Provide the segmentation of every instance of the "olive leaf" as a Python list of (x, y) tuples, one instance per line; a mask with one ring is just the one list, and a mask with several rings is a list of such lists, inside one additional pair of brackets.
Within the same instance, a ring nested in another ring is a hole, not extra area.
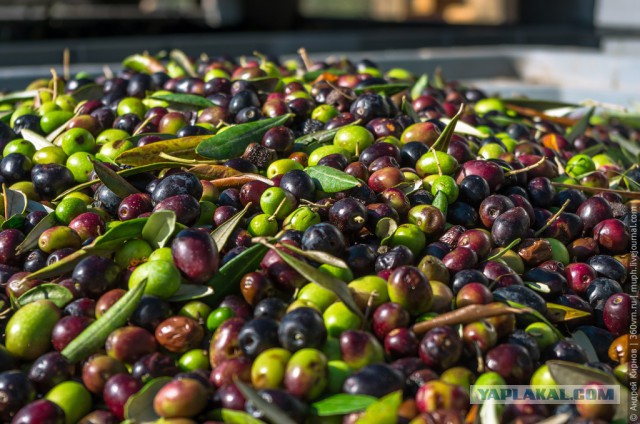
[(10, 103), (14, 103), (18, 101), (24, 100), (28, 100), (32, 99), (39, 94), (38, 90), (27, 90), (25, 91), (16, 92), (1, 96), (0, 97), (0, 104)]
[(548, 315), (551, 322), (557, 323), (570, 321), (574, 319), (582, 318), (587, 317), (591, 315), (591, 313), (573, 308), (566, 306), (558, 304), (552, 303), (547, 302)]
[(544, 111), (550, 109), (554, 109), (567, 107), (576, 108), (580, 107), (580, 105), (566, 102), (540, 99), (518, 98), (509, 98), (503, 99), (503, 103), (527, 108), (536, 110), (540, 111)]
[(152, 213), (143, 227), (141, 233), (142, 238), (148, 242), (155, 249), (164, 247), (176, 228), (176, 215), (174, 211), (166, 210)]
[(132, 194), (140, 193), (139, 191), (124, 178), (108, 167), (99, 161), (92, 161), (95, 173), (103, 184), (119, 197), (124, 198)]
[(40, 150), (46, 147), (53, 147), (54, 144), (41, 135), (34, 132), (28, 129), (23, 129), (21, 132), (22, 137), (26, 140), (33, 144), (36, 150)]
[(595, 109), (592, 105), (576, 124), (572, 127), (570, 132), (566, 137), (567, 141), (572, 144), (577, 138), (585, 132), (589, 125), (590, 120), (594, 112)]
[(388, 96), (392, 96), (405, 90), (411, 86), (405, 83), (391, 83), (389, 84), (378, 84), (362, 87), (357, 87), (353, 90), (356, 95), (360, 95), (364, 93), (369, 92), (379, 93)]
[(240, 175), (242, 173), (230, 167), (224, 165), (208, 164), (199, 164), (189, 168), (189, 172), (195, 175), (200, 179), (205, 180), (212, 180), (234, 176)]
[(375, 232), (376, 236), (381, 240), (381, 245), (386, 246), (389, 242), (391, 238), (394, 234), (398, 227), (398, 225), (396, 221), (389, 217), (383, 217), (376, 223)]
[(9, 123), (12, 115), (15, 111), (16, 110), (11, 109), (10, 110), (6, 110), (0, 111), (0, 121), (7, 123)]
[(619, 385), (617, 379), (612, 375), (595, 368), (571, 362), (559, 360), (548, 360), (546, 363), (553, 378), (557, 384), (564, 385), (587, 385), (595, 382), (607, 385)]
[(244, 80), (252, 84), (255, 89), (259, 92), (263, 92), (268, 93), (274, 91), (280, 82), (280, 78), (267, 76), (259, 77)]
[(149, 218), (145, 217), (143, 218), (136, 218), (119, 223), (108, 230), (102, 235), (97, 238), (88, 246), (84, 249), (88, 251), (117, 249), (123, 243), (133, 238), (137, 238), (142, 235), (142, 231)]
[(638, 143), (634, 143), (628, 140), (622, 136), (616, 133), (611, 133), (610, 135), (611, 139), (619, 145), (623, 152), (627, 152), (633, 159), (634, 157), (634, 162), (637, 162), (640, 158), (640, 146)]
[(41, 234), (48, 229), (58, 224), (54, 213), (52, 212), (46, 216), (39, 221), (27, 235), (23, 241), (18, 245), (15, 252), (19, 255), (34, 248), (38, 246), (38, 241)]
[(441, 190), (438, 190), (431, 204), (442, 212), (443, 216), (447, 217), (448, 205), (448, 200), (445, 192)]
[(244, 208), (243, 210), (236, 213), (229, 219), (212, 231), (210, 234), (213, 240), (217, 247), (218, 251), (222, 251), (227, 242), (229, 238), (232, 234), (235, 229), (249, 210), (251, 206), (251, 202), (249, 202)]
[(268, 402), (259, 395), (253, 388), (236, 377), (234, 380), (236, 386), (245, 398), (253, 403), (254, 407), (259, 410), (272, 422), (280, 424), (295, 424), (295, 421), (288, 415), (274, 404)]
[(186, 284), (181, 284), (179, 288), (168, 300), (170, 302), (182, 302), (200, 299), (210, 296), (214, 294), (213, 288), (204, 285)]
[(4, 230), (7, 229), (18, 229), (23, 227), (23, 226), (26, 222), (26, 218), (24, 215), (20, 214), (16, 214), (11, 217), (0, 225), (0, 229)]
[(202, 141), (196, 148), (196, 153), (207, 158), (222, 160), (241, 156), (249, 145), (253, 142), (259, 142), (266, 132), (271, 128), (282, 125), (291, 119), (294, 115), (290, 113), (280, 116), (257, 121), (234, 125), (223, 131)]
[(327, 166), (317, 165), (306, 168), (305, 171), (312, 179), (319, 189), (327, 193), (335, 193), (350, 189), (361, 185), (360, 181), (351, 175), (337, 169)]
[(411, 118), (415, 123), (420, 122), (420, 118), (410, 102), (408, 101), (406, 97), (405, 96), (402, 100), (401, 109), (402, 113), (403, 113)]
[(174, 61), (189, 77), (198, 77), (194, 70), (194, 66), (191, 61), (184, 52), (178, 49), (172, 49), (169, 54), (170, 59)]
[(442, 68), (438, 66), (434, 71), (433, 76), (433, 87), (443, 90), (446, 86), (446, 83), (444, 79), (443, 74)]
[[(480, 138), (485, 138), (486, 134), (472, 126), (463, 121), (458, 120), (454, 128), (454, 133), (469, 135)], [(440, 121), (448, 125), (452, 120), (448, 118), (440, 118)]]
[(172, 156), (184, 159), (200, 159), (201, 157), (197, 155), (195, 149), (202, 141), (211, 138), (211, 135), (199, 135), (179, 138), (175, 138), (159, 141), (143, 146), (130, 149), (123, 152), (116, 158), (116, 162), (126, 165), (136, 166), (152, 164), (163, 160), (159, 153), (169, 154)]
[(152, 56), (148, 55), (135, 54), (125, 58), (122, 63), (122, 67), (131, 69), (135, 71), (150, 74), (157, 72), (162, 72), (166, 73), (167, 71), (164, 65), (162, 65), (158, 59)]
[(52, 212), (55, 210), (51, 208), (38, 202), (32, 200), (28, 200), (27, 203), (26, 211), (28, 212), (41, 211), (48, 213)]
[(273, 181), (268, 178), (258, 174), (245, 173), (234, 176), (216, 179), (210, 182), (217, 188), (221, 190), (228, 188), (236, 187), (240, 187), (248, 182), (257, 180), (269, 185), (269, 186), (273, 186)]
[(143, 386), (141, 390), (129, 397), (124, 406), (124, 415), (125, 419), (130, 420), (136, 423), (148, 423), (155, 422), (160, 418), (155, 412), (153, 405), (154, 399), (157, 394), (166, 384), (172, 380), (171, 377), (158, 377), (149, 381)]
[(177, 139), (177, 137), (172, 134), (152, 132), (144, 132), (142, 133), (135, 134), (123, 139), (126, 141), (130, 141), (133, 145), (137, 145), (138, 141), (144, 137), (148, 136), (152, 136), (157, 137), (161, 140)]
[(328, 144), (332, 142), (337, 132), (342, 128), (359, 124), (362, 121), (358, 120), (341, 127), (317, 131), (313, 133), (307, 134), (297, 138), (295, 141), (295, 148), (299, 151), (301, 150), (307, 153), (311, 153), (316, 148), (322, 145)]
[(356, 424), (396, 424), (398, 420), (398, 411), (402, 401), (402, 391), (395, 391), (385, 396), (368, 406), (364, 414), (356, 420)]
[(26, 196), (23, 192), (10, 189), (3, 182), (2, 187), (4, 202), (4, 217), (8, 218), (12, 217), (17, 214), (21, 214), (25, 212), (28, 200)]
[(201, 96), (191, 94), (173, 93), (168, 93), (166, 94), (155, 94), (150, 97), (150, 99), (164, 101), (168, 103), (170, 108), (184, 110), (198, 110), (210, 107), (215, 105), (213, 102)]
[(86, 358), (103, 347), (106, 340), (110, 333), (124, 325), (136, 308), (142, 296), (147, 284), (146, 278), (140, 283), (126, 293), (108, 309), (105, 313), (92, 323), (75, 338), (62, 350), (61, 354), (71, 363), (76, 363)]
[(268, 245), (268, 247), (272, 249), (290, 266), (296, 271), (309, 280), (336, 294), (337, 297), (355, 314), (360, 318), (364, 320), (364, 316), (354, 299), (346, 283), (328, 274), (323, 272), (304, 262), (282, 251), (274, 246)]
[(456, 114), (448, 123), (442, 132), (432, 146), (433, 151), (437, 151), (446, 152), (448, 148), (451, 138), (455, 131), (458, 122), (464, 111), (464, 104), (461, 104), (460, 108)]
[(82, 101), (100, 99), (104, 94), (104, 90), (102, 85), (96, 84), (92, 83), (92, 84), (83, 85), (71, 93), (73, 97), (78, 103)]
[(244, 411), (228, 409), (218, 409), (220, 410), (215, 410), (210, 414), (212, 419), (224, 422), (226, 424), (266, 424), (265, 422), (259, 419), (255, 418), (248, 413)]
[(313, 414), (319, 416), (343, 415), (363, 410), (378, 400), (373, 397), (365, 395), (348, 394), (344, 393), (339, 393), (315, 402), (311, 406)]
[[(124, 177), (155, 170), (167, 168), (175, 168), (184, 166), (185, 165), (173, 162), (156, 162), (122, 170), (115, 172), (119, 175)], [(77, 185), (65, 191), (52, 200), (56, 202), (73, 192), (79, 191), (101, 182), (99, 179), (95, 179)]]
[(423, 91), (428, 87), (429, 80), (429, 76), (427, 73), (423, 73), (418, 79), (413, 86), (410, 91), (411, 99), (415, 100), (422, 95)]
[(264, 245), (256, 244), (241, 253), (232, 259), (220, 268), (215, 276), (206, 283), (214, 289), (214, 295), (206, 299), (208, 304), (213, 305), (221, 300), (226, 296), (240, 291), (239, 283), (242, 277), (247, 273), (256, 270), (268, 249)]
[(506, 126), (513, 124), (518, 124), (523, 125), (529, 128), (534, 128), (534, 125), (529, 120), (520, 118), (515, 118), (507, 116), (499, 115), (492, 115), (490, 116), (485, 116), (485, 118), (491, 121), (497, 125)]
[(23, 280), (44, 280), (59, 276), (71, 272), (80, 261), (90, 254), (88, 250), (80, 249), (76, 251), (58, 261), (36, 271), (26, 276)]
[(17, 305), (21, 307), (25, 306), (26, 304), (45, 299), (52, 301), (57, 307), (62, 308), (74, 298), (73, 294), (65, 287), (55, 284), (42, 284), (29, 290), (20, 296), (16, 301)]
[(600, 362), (596, 351), (593, 345), (590, 340), (583, 331), (577, 330), (572, 334), (571, 338), (580, 346), (585, 350), (589, 362)]
[(499, 405), (493, 399), (489, 399), (483, 403), (480, 407), (479, 417), (481, 423), (497, 423), (501, 422), (501, 409)]
[(349, 266), (343, 260), (336, 257), (328, 253), (322, 251), (312, 250), (304, 250), (293, 245), (287, 245), (287, 249), (292, 251), (315, 262), (319, 263), (326, 264), (345, 269), (349, 269)]

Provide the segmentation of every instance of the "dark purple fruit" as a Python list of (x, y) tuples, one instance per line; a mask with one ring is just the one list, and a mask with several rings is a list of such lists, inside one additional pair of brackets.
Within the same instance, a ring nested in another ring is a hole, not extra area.
[(420, 343), (420, 347), (419, 351), (421, 360), (430, 367), (439, 367), (443, 369), (447, 369), (457, 362), (461, 356), (463, 348), (463, 342), (459, 335), (450, 327), (436, 327), (425, 334)]
[(157, 348), (156, 342), (152, 334), (142, 328), (133, 326), (126, 326), (117, 329), (110, 334), (107, 339), (105, 345), (105, 349), (110, 356), (128, 364), (132, 364), (143, 356), (147, 354), (155, 352)]
[(124, 363), (119, 360), (103, 354), (97, 354), (90, 357), (83, 365), (81, 374), (82, 382), (89, 391), (95, 394), (102, 394), (103, 390), (108, 379), (117, 374), (126, 373), (127, 369)]
[(13, 424), (65, 424), (65, 412), (55, 403), (45, 399), (40, 399), (26, 405), (16, 413), (11, 422)]
[(295, 309), (284, 316), (281, 321), (278, 330), (278, 336), (281, 345), (289, 351), (294, 352), (303, 348), (314, 348), (321, 349), (324, 344), (327, 337), (327, 331), (321, 314), (315, 310), (307, 307), (301, 307)]
[(523, 346), (514, 344), (501, 344), (487, 352), (485, 359), (487, 370), (496, 372), (502, 376), (508, 384), (524, 384), (529, 381), (534, 370), (533, 363), (528, 351)]
[(97, 297), (101, 295), (105, 292), (114, 287), (120, 271), (119, 267), (110, 259), (99, 256), (88, 256), (79, 262), (73, 270), (72, 279), (78, 287), (78, 290), (89, 297)]
[(343, 385), (343, 391), (349, 394), (366, 395), (376, 397), (381, 397), (398, 390), (402, 390), (404, 385), (404, 379), (402, 374), (387, 364), (372, 364), (364, 367), (346, 379)]
[(611, 296), (605, 301), (603, 317), (606, 328), (615, 336), (619, 336), (629, 331), (632, 313), (633, 299), (627, 293), (619, 293)]
[(0, 416), (3, 422), (9, 422), (14, 415), (24, 406), (35, 399), (36, 393), (32, 384), (25, 373), (16, 370), (0, 373)]
[(193, 174), (186, 172), (178, 173), (172, 174), (162, 179), (154, 189), (152, 195), (152, 201), (156, 205), (164, 200), (177, 195), (189, 195), (199, 200), (203, 191), (202, 185), (199, 179)]
[(198, 284), (203, 283), (210, 279), (218, 270), (219, 255), (217, 247), (208, 233), (203, 231), (192, 229), (187, 229), (179, 232), (175, 237), (171, 245), (172, 256), (175, 264), (188, 280)]
[(524, 237), (529, 229), (530, 225), (530, 220), (525, 210), (521, 207), (516, 207), (501, 214), (495, 221), (491, 229), (491, 235), (495, 244), (499, 246), (505, 246), (516, 239)]
[(200, 205), (197, 199), (190, 195), (186, 194), (182, 194), (174, 196), (168, 197), (157, 203), (153, 210), (153, 212), (164, 210), (169, 210), (175, 212), (177, 221), (182, 224), (187, 226), (192, 225), (196, 221), (200, 214)]
[(57, 384), (69, 379), (73, 371), (73, 367), (59, 352), (49, 352), (36, 359), (31, 366), (28, 375), (29, 379), (39, 393), (45, 393)]
[(278, 331), (278, 322), (272, 319), (266, 318), (255, 318), (246, 323), (241, 330), (238, 336), (238, 343), (244, 354), (250, 358), (254, 358), (267, 349), (279, 346)]
[(120, 373), (122, 374), (117, 374), (107, 380), (103, 392), (103, 398), (106, 405), (113, 414), (120, 420), (124, 419), (124, 407), (128, 399), (142, 388), (142, 384), (139, 380), (128, 374)]

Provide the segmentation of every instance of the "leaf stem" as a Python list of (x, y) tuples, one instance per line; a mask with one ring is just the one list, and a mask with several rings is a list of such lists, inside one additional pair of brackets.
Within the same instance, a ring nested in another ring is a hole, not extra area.
[(487, 261), (498, 259), (504, 255), (508, 251), (521, 242), (521, 238), (517, 238), (510, 243), (499, 252), (487, 258)]
[(567, 199), (562, 206), (553, 216), (549, 218), (545, 224), (538, 230), (534, 233), (534, 237), (539, 237), (546, 229), (556, 221), (568, 206), (570, 203), (570, 199)]
[(519, 174), (534, 169), (542, 164), (546, 160), (546, 156), (542, 156), (540, 160), (537, 162), (524, 168), (510, 171), (505, 173), (505, 177), (506, 177)]

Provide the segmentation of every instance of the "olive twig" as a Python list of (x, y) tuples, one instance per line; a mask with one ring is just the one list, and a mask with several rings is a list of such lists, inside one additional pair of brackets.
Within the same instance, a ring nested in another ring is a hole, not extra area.
[(58, 92), (58, 76), (56, 71), (54, 68), (50, 68), (50, 71), (52, 75), (53, 83), (53, 87), (52, 102), (55, 102)]
[(304, 68), (305, 66), (306, 71), (308, 71), (312, 68), (313, 64), (313, 63), (310, 59), (306, 50), (304, 47), (302, 47), (298, 49), (298, 53), (300, 56), (303, 62)]
[(153, 119), (156, 117), (153, 115), (151, 115), (145, 119), (141, 124), (139, 124), (137, 128), (132, 135), (133, 136), (135, 136), (139, 134), (143, 131), (145, 126)]
[(487, 261), (498, 259), (504, 255), (508, 251), (515, 246), (521, 242), (521, 238), (516, 238), (518, 239), (513, 240), (510, 244), (505, 247), (499, 252), (487, 258)]
[(276, 209), (271, 216), (269, 216), (268, 220), (269, 222), (273, 222), (281, 209), (284, 205), (287, 200), (286, 196), (285, 198), (283, 198), (279, 204)]
[(68, 47), (66, 47), (63, 52), (63, 75), (65, 80), (69, 82), (70, 76), (70, 51)]
[(504, 173), (505, 177), (506, 177), (519, 174), (536, 168), (542, 164), (546, 160), (546, 156), (542, 156), (540, 160), (533, 164), (528, 166), (521, 169), (514, 170)]
[(554, 215), (550, 217), (544, 225), (538, 230), (534, 233), (534, 237), (539, 237), (546, 229), (556, 221), (568, 206), (571, 200), (567, 199), (562, 206)]
[(437, 153), (434, 149), (433, 151), (433, 155), (435, 160), (438, 173), (439, 176), (443, 176), (442, 170)]
[(598, 193), (602, 192), (611, 193), (615, 193), (627, 198), (634, 199), (640, 199), (640, 192), (635, 192), (624, 190), (610, 189), (598, 187), (593, 187), (571, 184), (556, 182), (552, 182), (551, 184), (556, 187), (570, 188), (574, 189), (581, 190), (588, 193)]
[(105, 64), (102, 69), (104, 75), (107, 80), (113, 79), (114, 75), (113, 72), (109, 66)]
[(360, 328), (362, 330), (364, 330), (367, 322), (368, 322), (370, 315), (373, 310), (373, 303), (375, 299), (379, 296), (379, 294), (377, 290), (373, 290), (370, 294), (367, 303), (364, 315), (364, 318), (361, 323)]

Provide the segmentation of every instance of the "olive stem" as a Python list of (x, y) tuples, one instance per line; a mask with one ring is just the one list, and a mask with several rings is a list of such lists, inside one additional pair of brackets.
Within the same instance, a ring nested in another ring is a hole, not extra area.
[(70, 77), (70, 51), (68, 47), (66, 47), (63, 52), (63, 74), (66, 81), (69, 81)]
[(462, 324), (467, 324), (482, 319), (511, 313), (515, 314), (532, 313), (531, 308), (514, 308), (498, 302), (494, 302), (486, 305), (469, 305), (459, 309), (444, 313), (435, 317), (430, 320), (417, 323), (411, 328), (416, 335), (421, 335), (434, 328), (442, 326)]
[(505, 173), (505, 177), (506, 177), (519, 174), (534, 169), (542, 164), (546, 160), (546, 156), (542, 156), (542, 158), (537, 162), (524, 168), (510, 171)]
[(560, 187), (569, 188), (581, 190), (588, 193), (597, 193), (602, 192), (615, 193), (627, 198), (636, 199), (640, 199), (640, 192), (635, 192), (624, 190), (611, 189), (595, 187), (583, 186), (579, 185), (562, 183), (558, 182), (553, 182), (551, 183), (553, 186)]
[(114, 75), (113, 72), (109, 66), (105, 64), (102, 69), (103, 71), (103, 73), (106, 79), (113, 79)]
[(263, 67), (267, 62), (267, 59), (265, 55), (257, 51), (253, 51), (253, 55), (254, 55), (260, 59), (260, 63)]
[(364, 330), (367, 322), (368, 322), (371, 313), (373, 309), (373, 303), (375, 298), (379, 296), (379, 294), (376, 289), (370, 293), (367, 303), (364, 315), (364, 318), (361, 323), (360, 328), (362, 330)]
[(54, 68), (50, 68), (50, 71), (52, 75), (53, 83), (53, 87), (52, 102), (55, 102), (58, 92), (57, 88), (58, 82), (58, 76), (56, 71)]
[(443, 175), (441, 167), (437, 153), (434, 149), (433, 151), (434, 159), (435, 159), (436, 165), (438, 171), (438, 175), (440, 176), (444, 176)]
[(285, 203), (287, 199), (286, 197), (284, 198), (283, 198), (274, 212), (268, 219), (269, 222), (273, 222), (276, 218), (277, 215)]
[(546, 229), (556, 221), (568, 206), (571, 200), (567, 199), (562, 206), (553, 216), (549, 218), (545, 224), (538, 230), (534, 233), (534, 237), (539, 237)]
[(515, 246), (521, 242), (521, 238), (516, 238), (518, 239), (513, 240), (510, 244), (505, 247), (499, 252), (487, 258), (487, 261), (498, 259), (504, 255), (508, 251)]
[[(335, 90), (341, 95), (349, 100), (353, 101), (358, 97), (351, 96), (344, 92), (342, 89), (331, 82), (327, 80), (325, 82), (333, 89)], [(355, 121), (354, 124), (356, 123)]]
[(302, 47), (298, 49), (298, 53), (300, 56), (303, 62), (306, 71), (308, 71), (312, 68), (313, 64), (313, 63), (310, 59), (306, 50), (304, 47)]
[(166, 159), (174, 162), (188, 164), (217, 164), (220, 162), (215, 160), (207, 161), (200, 161), (196, 159), (185, 159), (174, 156), (171, 155), (163, 152), (161, 152), (157, 155), (164, 159)]
[(152, 115), (148, 117), (140, 124), (139, 124), (137, 129), (136, 129), (132, 135), (135, 136), (141, 133), (144, 129), (144, 127), (155, 117)]

